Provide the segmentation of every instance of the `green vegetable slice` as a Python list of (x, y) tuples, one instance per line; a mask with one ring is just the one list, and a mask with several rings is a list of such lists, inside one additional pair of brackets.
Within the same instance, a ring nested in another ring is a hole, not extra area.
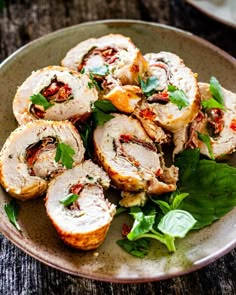
[(50, 103), (42, 94), (38, 93), (39, 94), (35, 94), (31, 96), (30, 97), (31, 102), (34, 104), (43, 106), (44, 110), (46, 110), (50, 107), (54, 105), (55, 104)]
[(180, 111), (183, 107), (187, 107), (189, 104), (189, 103), (188, 99), (184, 91), (179, 89), (173, 85), (168, 85), (168, 89), (169, 97), (170, 101), (175, 104), (178, 108)]
[(58, 143), (56, 152), (55, 161), (58, 162), (61, 160), (62, 165), (69, 169), (71, 169), (74, 161), (72, 156), (75, 154), (75, 151), (68, 145), (64, 143)]
[(4, 209), (6, 213), (8, 218), (13, 225), (14, 225), (19, 232), (21, 229), (17, 221), (17, 217), (19, 210), (19, 206), (15, 200), (11, 200), (10, 203), (4, 205)]
[(68, 206), (78, 199), (79, 195), (71, 193), (72, 194), (69, 194), (59, 201), (59, 202), (65, 206)]

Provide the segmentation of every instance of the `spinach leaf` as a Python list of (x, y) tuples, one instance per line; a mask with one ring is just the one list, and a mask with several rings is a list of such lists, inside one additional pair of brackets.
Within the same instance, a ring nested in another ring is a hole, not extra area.
[[(181, 192), (188, 192), (189, 196), (182, 202), (182, 209), (190, 213), (197, 221), (193, 228), (198, 229), (207, 226), (227, 213), (236, 205), (236, 168), (235, 168), (223, 163), (217, 163), (211, 160), (199, 160), (197, 164), (196, 160), (199, 150), (193, 150), (186, 150), (180, 154), (174, 164), (179, 167), (180, 171), (179, 176), (178, 190)], [(191, 153), (193, 159), (195, 158), (194, 170), (192, 163), (189, 159), (191, 159)]]
[(117, 240), (116, 243), (127, 252), (134, 256), (142, 258), (147, 255), (150, 248), (150, 240), (145, 238), (142, 238), (135, 241), (131, 241), (127, 239), (125, 239)]

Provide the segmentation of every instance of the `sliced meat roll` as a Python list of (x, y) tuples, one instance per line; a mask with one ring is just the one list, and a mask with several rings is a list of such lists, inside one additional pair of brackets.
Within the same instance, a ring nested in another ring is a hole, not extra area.
[(200, 103), (200, 97), (196, 77), (192, 72), (177, 55), (167, 52), (161, 52), (159, 53), (149, 53), (144, 56), (149, 64), (148, 76), (142, 83), (146, 83), (145, 90), (146, 98), (136, 112), (137, 116), (147, 120), (149, 118), (144, 115), (152, 113), (152, 120), (162, 127), (166, 130), (171, 132), (175, 132), (180, 129), (193, 120), (199, 111)]
[[(233, 152), (236, 148), (236, 94), (221, 87), (224, 104), (224, 109), (217, 108), (205, 109), (203, 108), (194, 121), (184, 130), (175, 137), (176, 150), (175, 154), (186, 148), (200, 148), (201, 153), (211, 158), (220, 158)], [(199, 83), (199, 87), (202, 101), (208, 101), (213, 97), (209, 87), (209, 84), (205, 83)], [(210, 150), (205, 141), (201, 139), (201, 134), (207, 136), (210, 144)]]
[(83, 160), (85, 150), (81, 139), (76, 129), (71, 123), (66, 121), (63, 122), (41, 120), (37, 120), (21, 126), (11, 133), (9, 137), (6, 141), (0, 153), (0, 180), (2, 185), (9, 194), (17, 199), (26, 200), (42, 195), (46, 191), (49, 180), (59, 173)]
[[(108, 189), (110, 181), (106, 173), (99, 167), (89, 160), (76, 166), (72, 169), (64, 172), (56, 178), (50, 183), (46, 198), (46, 205), (47, 213), (63, 241), (73, 247), (84, 250), (88, 250), (97, 248), (102, 243), (105, 238), (111, 222), (115, 213), (115, 206), (106, 199), (104, 197), (103, 189)], [(75, 197), (74, 201), (63, 203), (63, 200), (70, 198), (73, 193)]]
[(95, 87), (89, 87), (92, 83), (88, 76), (80, 74), (77, 72), (63, 67), (55, 66), (48, 66), (31, 74), (18, 89), (13, 102), (13, 111), (17, 120), (20, 125), (37, 119), (54, 120), (58, 121), (63, 120), (70, 120), (74, 122), (89, 115), (91, 111), (91, 103), (97, 100), (98, 96), (97, 91)]
[(134, 119), (125, 115), (118, 114), (114, 114), (114, 117), (103, 126), (97, 127), (94, 132), (94, 137), (95, 153), (98, 159), (110, 177), (114, 185), (118, 188), (125, 191), (146, 191), (151, 194), (163, 194), (161, 193), (172, 191), (176, 189), (176, 183), (178, 176), (178, 171), (176, 167), (166, 168), (161, 154), (146, 133), (137, 119)]
[(110, 34), (99, 38), (91, 38), (80, 43), (75, 47), (70, 50), (62, 61), (62, 65), (81, 72), (82, 70), (86, 73), (92, 73), (96, 79), (108, 80), (108, 84), (115, 83), (115, 81), (112, 82), (110, 76), (117, 80), (122, 84), (138, 84), (138, 76), (145, 72), (147, 67), (147, 63), (143, 57), (139, 49), (132, 43), (131, 39), (119, 34)]

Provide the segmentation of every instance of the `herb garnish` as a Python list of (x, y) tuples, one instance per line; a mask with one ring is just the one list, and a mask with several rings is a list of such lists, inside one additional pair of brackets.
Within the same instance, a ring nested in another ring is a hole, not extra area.
[(55, 161), (58, 162), (61, 160), (62, 165), (66, 167), (67, 168), (71, 169), (74, 161), (72, 156), (75, 154), (75, 151), (68, 145), (64, 143), (58, 143), (56, 152)]
[(98, 89), (97, 90), (101, 91), (102, 89), (94, 78), (92, 74), (90, 72), (89, 77), (91, 81), (92, 82), (88, 82), (88, 85), (89, 89), (94, 88), (94, 87)]
[(89, 70), (93, 75), (104, 76), (108, 74), (109, 73), (109, 69), (107, 65), (102, 65), (104, 66), (99, 66), (91, 68), (89, 68)]
[(117, 111), (117, 110), (113, 104), (108, 100), (98, 100), (94, 102), (92, 109), (93, 114), (93, 118), (95, 126), (99, 125), (102, 126), (108, 121), (113, 118), (115, 117), (109, 113), (113, 112)]
[(69, 194), (59, 201), (59, 202), (65, 206), (69, 206), (70, 205), (75, 201), (78, 199), (79, 195), (71, 193), (72, 194)]
[(152, 95), (155, 91), (157, 86), (158, 86), (159, 82), (157, 78), (158, 77), (152, 76), (147, 78), (146, 81), (142, 80), (140, 76), (139, 75), (138, 79), (142, 90), (144, 94), (148, 97)]
[(210, 136), (205, 134), (199, 133), (201, 132), (196, 131), (198, 136), (198, 139), (205, 143), (205, 145), (206, 145), (211, 159), (213, 160), (215, 159), (212, 149)]
[(142, 258), (147, 255), (150, 248), (150, 241), (151, 240), (142, 238), (135, 241), (131, 241), (127, 239), (125, 239), (117, 240), (116, 243), (127, 252), (132, 255), (137, 257)]
[(220, 109), (225, 110), (225, 107), (218, 102), (218, 101), (213, 98), (210, 98), (210, 99), (202, 101), (201, 103), (203, 108), (207, 110), (211, 109), (212, 108), (216, 108)]
[(183, 107), (185, 107), (189, 105), (189, 103), (188, 99), (184, 91), (179, 89), (173, 85), (168, 84), (168, 89), (169, 97), (170, 101), (176, 105), (180, 111)]
[(40, 93), (36, 94), (35, 94), (31, 96), (30, 97), (31, 102), (34, 104), (43, 106), (44, 110), (46, 110), (50, 107), (54, 105), (54, 104), (51, 103)]
[(19, 232), (21, 229), (17, 221), (17, 217), (19, 210), (19, 206), (15, 200), (11, 200), (10, 203), (4, 205), (4, 209), (8, 217), (8, 218), (13, 225), (14, 225)]

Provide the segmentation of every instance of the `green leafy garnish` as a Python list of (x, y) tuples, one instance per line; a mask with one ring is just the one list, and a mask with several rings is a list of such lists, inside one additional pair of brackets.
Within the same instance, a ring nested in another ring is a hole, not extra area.
[(215, 158), (213, 153), (211, 144), (211, 140), (209, 136), (210, 135), (203, 134), (197, 131), (196, 131), (198, 136), (198, 140), (199, 139), (206, 144), (209, 154), (211, 159), (214, 160)]
[(81, 68), (83, 69), (79, 72), (82, 74), (86, 73), (85, 72), (85, 68)]
[(184, 91), (179, 89), (173, 85), (168, 84), (168, 92), (170, 101), (176, 105), (180, 111), (183, 107), (187, 107), (189, 104), (189, 103), (188, 99)]
[(219, 104), (223, 106), (224, 104), (223, 96), (222, 91), (221, 85), (220, 84), (218, 80), (213, 75), (210, 79), (210, 85), (209, 89), (213, 97)]
[(91, 158), (93, 157), (93, 151), (92, 134), (92, 128), (88, 123), (84, 123), (79, 126), (79, 132), (83, 142), (84, 147), (86, 151), (87, 156)]
[(108, 74), (109, 73), (109, 69), (107, 65), (103, 65), (103, 66), (94, 67), (89, 69), (90, 72), (94, 75), (104, 76)]
[(115, 216), (116, 214), (116, 216), (120, 214), (128, 211), (128, 208), (124, 207), (118, 207), (116, 210)]
[(159, 82), (157, 78), (158, 77), (153, 76), (148, 78), (147, 77), (146, 81), (143, 80), (139, 77), (138, 77), (141, 88), (144, 94), (148, 97), (152, 95), (155, 91), (157, 86), (158, 86)]
[(31, 96), (30, 97), (31, 102), (34, 104), (43, 106), (44, 110), (46, 110), (50, 107), (54, 105), (55, 104), (50, 103), (42, 94), (38, 93), (39, 94), (35, 94)]
[(56, 152), (55, 161), (58, 162), (61, 160), (62, 165), (66, 167), (67, 168), (71, 169), (74, 161), (72, 156), (75, 154), (75, 151), (68, 145), (64, 143), (58, 143)]
[(147, 255), (150, 248), (150, 241), (151, 240), (142, 238), (142, 239), (137, 240), (135, 241), (131, 241), (127, 239), (117, 240), (116, 243), (127, 252), (134, 256), (141, 258), (142, 258)]
[(184, 151), (178, 155), (175, 165), (179, 167), (179, 177), (178, 190), (181, 192), (188, 192), (189, 196), (182, 202), (182, 209), (192, 214), (197, 221), (198, 222), (194, 225), (194, 229), (199, 229), (210, 224), (230, 211), (236, 204), (236, 168), (230, 166), (226, 164), (220, 163), (210, 160), (203, 160), (195, 161), (194, 165), (190, 160), (191, 158), (195, 159), (199, 158), (199, 149), (193, 149)]
[(186, 236), (186, 235), (196, 222), (196, 221), (192, 215), (186, 211), (182, 210), (172, 210), (165, 214), (158, 225), (158, 229), (163, 233), (174, 238), (182, 238)]
[(112, 112), (118, 111), (117, 110), (112, 103), (108, 100), (98, 100), (94, 102), (92, 110), (93, 112), (93, 118), (95, 126), (99, 125), (102, 126), (108, 121), (113, 118), (115, 117), (109, 113)]
[(213, 98), (208, 99), (210, 100), (205, 100), (201, 102), (203, 108), (207, 110), (211, 109), (212, 108), (218, 108), (224, 110), (225, 110), (225, 107), (218, 102), (218, 101)]
[(92, 74), (90, 73), (89, 77), (91, 81), (92, 82), (88, 82), (88, 86), (90, 89), (94, 87), (98, 89), (97, 90), (101, 91), (102, 89), (94, 78)]
[(68, 206), (78, 199), (79, 195), (71, 193), (72, 194), (69, 194), (59, 201), (59, 202), (65, 206)]
[(4, 209), (6, 213), (8, 218), (13, 225), (14, 225), (19, 232), (21, 229), (17, 221), (17, 217), (19, 210), (19, 206), (15, 200), (11, 200), (10, 203), (4, 205)]

